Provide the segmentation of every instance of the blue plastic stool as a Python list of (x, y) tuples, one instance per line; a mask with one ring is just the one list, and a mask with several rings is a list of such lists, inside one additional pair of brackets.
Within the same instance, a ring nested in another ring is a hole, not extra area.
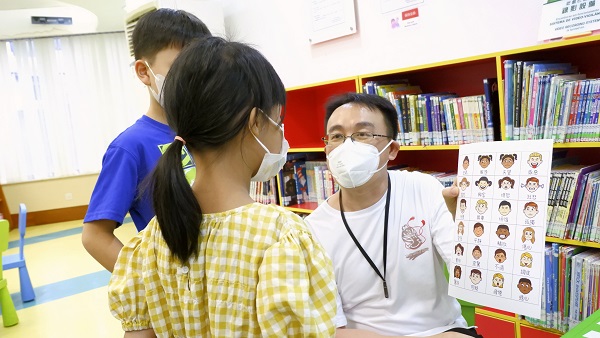
[(14, 268), (19, 268), (19, 274), (21, 297), (22, 301), (25, 302), (31, 301), (35, 299), (35, 295), (34, 291), (27, 268), (24, 253), (24, 240), (26, 229), (26, 215), (27, 213), (25, 204), (21, 203), (19, 209), (19, 220), (18, 224), (20, 237), (19, 242), (19, 254), (8, 255), (3, 257), (3, 269), (6, 270)]

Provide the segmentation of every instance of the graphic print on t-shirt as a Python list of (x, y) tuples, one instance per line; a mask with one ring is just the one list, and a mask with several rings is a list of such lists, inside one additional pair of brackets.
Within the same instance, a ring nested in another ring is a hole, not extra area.
[[(422, 235), (423, 229), (426, 223), (424, 219), (419, 222), (417, 221), (414, 215), (402, 226), (402, 239), (405, 245), (405, 249), (414, 250), (418, 249), (426, 242), (426, 238)], [(421, 249), (410, 253), (405, 257), (411, 260), (415, 259), (422, 254), (429, 250), (429, 248), (421, 248)]]

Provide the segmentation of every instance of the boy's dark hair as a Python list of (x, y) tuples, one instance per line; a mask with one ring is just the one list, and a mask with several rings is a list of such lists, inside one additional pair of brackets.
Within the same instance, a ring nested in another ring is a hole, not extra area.
[(505, 255), (506, 258), (506, 254), (505, 250), (501, 249), (496, 249), (495, 251), (495, 255), (501, 253)]
[(498, 230), (501, 229), (510, 230), (508, 226), (504, 224), (500, 224), (500, 226), (499, 224), (497, 228)]
[(482, 176), (482, 177), (474, 183), (477, 185), (480, 183), (478, 182), (487, 182), (489, 186), (490, 185), (493, 183), (485, 176)]
[(508, 201), (504, 200), (500, 202), (499, 207), (503, 206), (504, 205), (508, 205), (506, 206), (511, 207), (511, 203)]
[(478, 274), (481, 278), (482, 274), (481, 271), (477, 269), (472, 269), (470, 274), (472, 275), (474, 274)]
[(166, 8), (162, 8), (143, 15), (137, 22), (132, 35), (132, 42), (135, 60), (139, 60), (145, 58), (151, 63), (158, 52), (166, 48), (173, 47), (182, 48), (192, 40), (200, 37), (211, 36), (211, 33), (205, 24), (197, 17), (185, 11)]
[(531, 285), (532, 284), (531, 280), (530, 280), (527, 278), (520, 278), (519, 280), (519, 284), (522, 283), (527, 283)]
[[(242, 43), (230, 42), (218, 37), (209, 37), (193, 41), (183, 48), (171, 67), (164, 86), (164, 105), (167, 121), (175, 133), (186, 141), (186, 147), (191, 151), (201, 152), (206, 149), (217, 149), (236, 137), (241, 132), (247, 132), (251, 111), (255, 108), (262, 110), (266, 114), (256, 113), (257, 118), (267, 122), (265, 114), (278, 115), (270, 117), (277, 122), (282, 120), (284, 115), (274, 108), (285, 107), (286, 95), (284, 85), (272, 66), (260, 52)], [(152, 177), (153, 191), (153, 206), (165, 241), (175, 258), (185, 263), (192, 255), (197, 256), (202, 210), (183, 172), (181, 157), (183, 142), (175, 141), (166, 150), (159, 160)]]
[(481, 227), (479, 228), (484, 229), (484, 225), (482, 223), (478, 222), (474, 224), (474, 229), (478, 227)]
[(399, 128), (398, 121), (398, 116), (396, 110), (390, 101), (380, 96), (362, 93), (353, 93), (349, 92), (331, 97), (327, 102), (325, 106), (326, 111), (324, 125), (325, 133), (327, 133), (327, 124), (333, 112), (339, 107), (348, 103), (355, 103), (368, 108), (374, 111), (379, 110), (384, 116), (387, 127), (387, 136), (389, 136), (395, 141), (397, 137)]

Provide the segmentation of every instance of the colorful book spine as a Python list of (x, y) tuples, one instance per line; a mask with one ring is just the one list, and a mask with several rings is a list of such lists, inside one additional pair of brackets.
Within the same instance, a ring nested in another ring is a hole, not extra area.
[(513, 127), (514, 105), (514, 68), (515, 60), (504, 60), (504, 98), (505, 130), (506, 140), (513, 140)]

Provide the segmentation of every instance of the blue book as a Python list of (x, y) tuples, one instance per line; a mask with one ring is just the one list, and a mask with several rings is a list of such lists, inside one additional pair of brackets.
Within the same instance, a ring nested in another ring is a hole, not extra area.
[(553, 328), (558, 329), (559, 320), (558, 319), (558, 307), (559, 299), (558, 295), (559, 291), (559, 286), (558, 282), (559, 276), (559, 266), (558, 257), (560, 244), (556, 243), (552, 243), (552, 309), (551, 307), (552, 315), (552, 325), (549, 327)]
[(574, 141), (581, 141), (582, 133), (582, 128), (585, 118), (585, 113), (587, 94), (590, 84), (590, 80), (583, 80), (580, 85), (579, 99), (577, 104), (576, 111), (575, 124), (573, 128), (573, 133), (571, 139)]
[(552, 248), (551, 244), (546, 244), (544, 253), (545, 261), (544, 286), (545, 284), (545, 309), (543, 318), (545, 319), (542, 325), (548, 326), (551, 317), (550, 315), (552, 307), (552, 297), (553, 293), (551, 285), (552, 275)]
[(506, 140), (512, 140), (513, 136), (513, 131), (514, 99), (515, 95), (514, 88), (514, 68), (515, 60), (504, 60), (504, 88), (505, 126)]

